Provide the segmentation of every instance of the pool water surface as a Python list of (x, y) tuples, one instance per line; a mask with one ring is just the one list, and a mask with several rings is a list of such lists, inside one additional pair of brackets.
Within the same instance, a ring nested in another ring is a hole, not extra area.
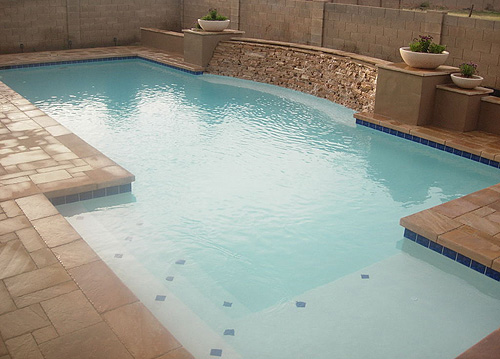
[(500, 286), (494, 281), (403, 238), (399, 218), (498, 183), (498, 169), (355, 125), (352, 111), (327, 101), (293, 91), (245, 81), (209, 75), (195, 76), (138, 60), (118, 61), (2, 71), (0, 79), (62, 124), (137, 176), (132, 193), (59, 206), (59, 210), (118, 275), (197, 358), (310, 358), (452, 358), (500, 326)]

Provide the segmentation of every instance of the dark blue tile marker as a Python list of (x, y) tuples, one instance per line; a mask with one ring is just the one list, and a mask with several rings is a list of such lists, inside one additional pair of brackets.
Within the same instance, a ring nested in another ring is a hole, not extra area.
[(235, 334), (235, 330), (233, 329), (226, 329), (223, 334), (226, 335), (234, 336)]
[(223, 306), (226, 307), (232, 307), (232, 302), (230, 302), (224, 301)]
[(157, 295), (155, 299), (157, 301), (165, 301), (166, 297), (165, 295)]
[(361, 274), (361, 278), (364, 279), (369, 279), (369, 275), (367, 274)]
[(222, 356), (222, 349), (211, 349), (210, 354), (211, 356), (215, 356), (220, 357)]
[(296, 307), (300, 308), (304, 308), (306, 306), (306, 302), (298, 301), (296, 303)]
[(180, 265), (184, 265), (186, 261), (183, 259), (179, 259), (181, 260), (178, 260), (174, 263)]
[(169, 281), (173, 281), (174, 279), (174, 277), (173, 276), (170, 276), (166, 277), (166, 280)]

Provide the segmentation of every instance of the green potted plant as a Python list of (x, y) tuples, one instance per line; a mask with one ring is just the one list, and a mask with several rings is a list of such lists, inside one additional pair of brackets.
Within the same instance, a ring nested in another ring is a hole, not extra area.
[(216, 9), (210, 9), (207, 15), (199, 19), (198, 18), (198, 23), (201, 28), (206, 31), (213, 31), (217, 32), (225, 30), (229, 26), (230, 20), (226, 17), (219, 14)]
[(478, 72), (477, 68), (477, 64), (471, 62), (467, 62), (459, 65), (460, 73), (455, 73), (451, 74), (451, 78), (454, 84), (462, 88), (471, 89), (480, 86), (481, 82), (483, 81), (483, 77), (476, 75)]
[(444, 64), (449, 54), (445, 49), (447, 48), (443, 45), (440, 45), (433, 42), (433, 37), (429, 35), (425, 36), (419, 34), (419, 38), (415, 38), (409, 45), (408, 47), (400, 47), (400, 53), (403, 60), (408, 66), (416, 68), (430, 69), (434, 69), (443, 64)]

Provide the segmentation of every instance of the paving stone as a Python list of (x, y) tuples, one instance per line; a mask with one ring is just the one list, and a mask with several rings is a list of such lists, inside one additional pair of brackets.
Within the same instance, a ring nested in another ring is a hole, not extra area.
[(13, 359), (44, 359), (40, 351), (36, 342), (31, 334), (26, 334), (6, 341), (6, 344)]
[[(8, 291), (3, 282), (4, 281), (0, 281), (0, 315), (17, 309)], [(1, 351), (0, 354), (1, 356)]]
[(0, 221), (0, 233), (1, 235), (17, 231), (21, 229), (30, 227), (31, 225), (27, 218), (23, 216), (17, 216), (17, 217), (5, 219), (5, 220)]
[(74, 291), (78, 289), (78, 287), (74, 281), (69, 280), (62, 283), (34, 292), (22, 296), (16, 297), (14, 295), (13, 299), (18, 308), (22, 308), (43, 301)]
[(0, 318), (0, 333), (5, 340), (33, 331), (33, 330), (48, 326), (50, 323), (47, 317), (39, 304), (34, 304), (34, 305), (1, 315)]
[(70, 270), (69, 273), (78, 284), (84, 293), (93, 304), (97, 311), (101, 313), (117, 308), (123, 305), (135, 302), (138, 300), (135, 296), (108, 267), (103, 261), (96, 261)]
[(19, 297), (31, 293), (39, 291), (70, 280), (70, 277), (60, 264), (56, 264), (5, 279), (4, 282), (12, 297)]
[(132, 357), (108, 326), (103, 322), (77, 331), (46, 342), (38, 345), (45, 359), (132, 359)]
[(13, 240), (0, 245), (0, 279), (11, 277), (18, 274), (34, 270), (37, 267), (22, 244), (22, 242), (18, 240)]
[(53, 253), (49, 248), (43, 248), (36, 251), (30, 253), (31, 256), (33, 260), (38, 268), (42, 268), (53, 264), (58, 263), (58, 260)]
[(491, 221), (487, 218), (480, 217), (471, 213), (467, 213), (463, 215), (456, 218), (456, 220), (471, 227), (486, 233), (492, 236), (496, 235), (496, 234), (500, 233), (500, 223), (495, 222)]
[(15, 217), (23, 214), (23, 213), (15, 201), (11, 200), (12, 201), (7, 201), (0, 204), (2, 209), (9, 218)]
[(77, 290), (40, 303), (55, 328), (60, 335), (62, 335), (93, 325), (103, 320), (80, 290)]
[(22, 163), (32, 162), (51, 158), (50, 156), (42, 150), (36, 150), (34, 151), (28, 151), (16, 153), (9, 154), (0, 158), (0, 164), (5, 167), (5, 166), (14, 165)]
[(64, 218), (63, 216), (58, 214), (53, 216), (47, 217), (41, 219), (35, 220), (32, 222), (35, 228), (47, 245), (50, 248), (64, 244), (69, 243), (75, 240), (80, 239), (80, 236)]
[(50, 216), (60, 214), (57, 210), (47, 198), (42, 194), (36, 194), (36, 195), (20, 198), (15, 201), (29, 220), (34, 220)]
[(26, 163), (21, 163), (17, 165), (18, 168), (23, 171), (37, 170), (37, 169), (50, 167), (57, 166), (59, 163), (51, 158), (49, 159), (43, 160)]
[(471, 202), (470, 202), (463, 198), (459, 198), (434, 207), (431, 209), (446, 216), (450, 218), (454, 218), (464, 214), (478, 209), (480, 206)]
[(31, 181), (27, 182), (22, 182), (13, 184), (5, 185), (2, 188), (0, 192), (0, 201), (18, 198), (24, 196), (28, 196), (36, 193), (40, 193), (40, 189), (32, 182)]
[(142, 303), (138, 302), (129, 304), (103, 314), (110, 326), (134, 357), (147, 358), (153, 358), (166, 353), (181, 346), (177, 341), (157, 320)]
[(98, 255), (96, 254), (84, 240), (80, 239), (71, 243), (56, 247), (52, 248), (52, 250), (62, 264), (67, 269), (73, 268), (87, 263), (95, 261), (99, 259)]
[(36, 184), (40, 184), (49, 182), (53, 182), (72, 178), (72, 176), (65, 170), (59, 170), (55, 171), (31, 175), (29, 176), (32, 181)]
[(17, 236), (21, 241), (28, 252), (32, 252), (47, 247), (45, 243), (42, 239), (38, 233), (34, 228), (30, 227), (16, 231)]
[(58, 337), (59, 336), (57, 332), (54, 327), (51, 325), (46, 327), (35, 330), (32, 334), (35, 340), (38, 344), (51, 340)]
[(400, 220), (400, 225), (433, 241), (437, 241), (437, 236), (462, 226), (463, 224), (432, 210), (425, 210), (406, 217), (405, 217)]
[(439, 236), (438, 243), (446, 247), (464, 255), (488, 267), (491, 267), (494, 260), (500, 257), (500, 246), (496, 245), (475, 233), (475, 231), (465, 226), (451, 231)]
[(22, 131), (30, 131), (32, 130), (42, 128), (35, 121), (28, 119), (28, 120), (12, 122), (12, 123), (6, 125), (6, 126), (11, 132)]
[(13, 233), (9, 233), (2, 235), (0, 235), (0, 243), (5, 243), (10, 241), (19, 239), (15, 232), (11, 232)]
[(36, 123), (42, 127), (57, 126), (59, 123), (50, 117), (48, 116), (39, 116), (32, 118)]

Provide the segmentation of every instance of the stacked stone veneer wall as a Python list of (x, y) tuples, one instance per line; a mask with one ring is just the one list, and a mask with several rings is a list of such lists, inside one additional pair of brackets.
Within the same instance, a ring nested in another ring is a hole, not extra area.
[(291, 47), (286, 44), (278, 45), (257, 43), (233, 40), (219, 43), (212, 59), (207, 68), (207, 72), (220, 75), (235, 77), (276, 85), (304, 92), (327, 99), (358, 111), (372, 111), (374, 106), (376, 76), (377, 72), (375, 65), (345, 57), (312, 49)]
[(68, 40), (72, 41), (72, 47), (114, 46), (113, 38), (117, 38), (118, 44), (128, 44), (140, 41), (140, 27), (153, 27), (180, 30), (180, 0), (27, 0), (0, 0), (0, 53), (20, 52), (20, 44), (24, 44), (24, 51), (32, 51), (51, 50), (68, 48)]
[[(231, 13), (231, 20), (235, 22), (247, 37), (314, 45), (347, 51), (396, 62), (402, 61), (398, 51), (401, 46), (407, 46), (409, 42), (420, 34), (431, 34), (436, 41), (447, 45), (451, 55), (446, 64), (456, 66), (465, 61), (474, 61), (478, 63), (480, 73), (485, 79), (484, 85), (500, 90), (500, 21), (495, 21), (453, 16), (439, 11), (418, 11), (379, 7), (389, 5), (389, 0), (352, 0), (352, 2), (367, 5), (371, 4), (377, 6), (363, 6), (332, 3), (316, 0), (312, 1), (300, 0), (215, 0), (210, 2), (213, 6), (224, 10), (226, 14)], [(195, 19), (194, 11), (201, 12), (196, 3), (205, 11), (209, 0), (184, 0), (184, 19)], [(448, 1), (453, 2), (460, 8), (459, 0)], [(184, 21), (185, 26), (191, 26)]]

